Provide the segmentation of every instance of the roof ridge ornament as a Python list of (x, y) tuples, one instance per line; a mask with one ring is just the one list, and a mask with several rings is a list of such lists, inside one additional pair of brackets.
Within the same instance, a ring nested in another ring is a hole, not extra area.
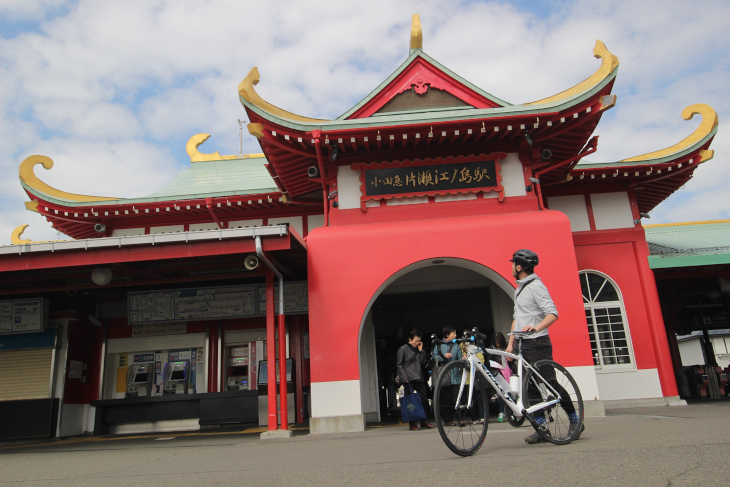
[(186, 144), (186, 151), (191, 159), (191, 163), (224, 160), (232, 160), (254, 158), (264, 157), (263, 153), (244, 154), (236, 155), (222, 155), (217, 151), (213, 153), (203, 153), (199, 152), (198, 147), (211, 137), (210, 134), (200, 133), (191, 137)]
[(553, 96), (536, 101), (523, 104), (526, 105), (547, 104), (572, 97), (585, 92), (602, 82), (605, 79), (618, 67), (619, 63), (618, 57), (610, 52), (602, 41), (597, 39), (593, 51), (595, 57), (602, 60), (601, 66), (591, 76), (575, 86)]
[[(700, 103), (689, 106), (684, 109), (681, 114), (684, 120), (691, 120), (696, 115), (702, 116), (702, 121), (697, 129), (687, 137), (678, 143), (666, 148), (641, 155), (621, 160), (620, 162), (630, 162), (650, 160), (665, 157), (677, 153), (698, 143), (710, 134), (717, 126), (719, 122), (719, 118), (717, 112), (709, 105)], [(713, 157), (712, 151), (704, 151), (708, 153), (702, 156), (705, 161)]]
[(412, 54), (414, 50), (423, 49), (423, 39), (422, 28), (420, 20), (420, 15), (417, 13), (412, 15), (412, 20), (410, 42), (410, 53)]
[[(26, 158), (19, 166), (19, 177), (23, 185), (41, 194), (69, 201), (82, 202), (108, 201), (117, 199), (119, 198), (83, 195), (65, 192), (52, 187), (40, 180), (34, 173), (34, 166), (39, 164), (43, 166), (46, 170), (50, 170), (54, 165), (53, 160), (47, 156), (39, 155), (33, 155)], [(36, 211), (32, 209), (26, 203), (26, 208), (32, 211)]]
[(290, 120), (300, 122), (323, 122), (328, 120), (304, 117), (287, 111), (273, 105), (267, 102), (262, 98), (258, 94), (254, 88), (260, 81), (260, 75), (257, 67), (254, 67), (243, 80), (239, 83), (238, 90), (239, 95), (242, 99), (259, 108), (273, 115)]
[(23, 233), (30, 224), (26, 224), (16, 227), (11, 233), (11, 245), (21, 245), (43, 243), (58, 242), (71, 241), (67, 239), (65, 240), (34, 241), (27, 239), (20, 239)]

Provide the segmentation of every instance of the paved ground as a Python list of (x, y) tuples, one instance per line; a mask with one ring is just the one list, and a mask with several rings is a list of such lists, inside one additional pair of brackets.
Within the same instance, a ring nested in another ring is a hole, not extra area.
[(474, 457), (464, 458), (453, 455), (443, 444), (436, 430), (411, 432), (402, 426), (373, 428), (363, 433), (319, 436), (311, 436), (302, 431), (292, 439), (260, 441), (255, 433), (227, 432), (117, 438), (80, 438), (41, 443), (0, 443), (0, 486), (149, 486), (200, 485), (213, 486), (298, 485), (432, 485), (436, 486), (497, 485), (533, 486), (558, 485), (724, 486), (730, 484), (730, 401), (681, 407), (645, 408), (619, 411), (604, 418), (589, 418), (583, 439), (566, 446), (524, 444), (523, 437), (531, 432), (526, 427), (515, 429), (506, 424), (491, 423), (486, 443)]

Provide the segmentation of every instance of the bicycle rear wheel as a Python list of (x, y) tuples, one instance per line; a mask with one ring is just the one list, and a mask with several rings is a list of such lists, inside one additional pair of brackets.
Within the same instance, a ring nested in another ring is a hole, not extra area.
[(535, 374), (532, 370), (528, 369), (524, 381), (524, 394), (523, 399), (526, 409), (539, 403), (556, 399), (554, 392), (546, 385), (545, 380), (560, 395), (561, 401), (550, 407), (534, 412), (535, 419), (545, 426), (536, 429), (545, 440), (555, 444), (567, 444), (580, 436), (583, 426), (584, 411), (582, 397), (576, 382), (566, 369), (554, 361), (548, 360), (536, 361), (532, 366), (542, 379)]
[[(469, 363), (465, 361), (456, 361), (450, 363), (443, 368), (439, 376), (434, 392), (434, 408), (436, 425), (444, 442), (451, 451), (461, 456), (469, 456), (474, 454), (482, 445), (486, 436), (488, 425), (488, 387), (485, 380), (477, 374), (472, 395), (472, 408), (467, 407), (469, 396)], [(451, 385), (451, 377), (458, 377), (463, 385)], [(463, 389), (460, 398), (458, 392)]]

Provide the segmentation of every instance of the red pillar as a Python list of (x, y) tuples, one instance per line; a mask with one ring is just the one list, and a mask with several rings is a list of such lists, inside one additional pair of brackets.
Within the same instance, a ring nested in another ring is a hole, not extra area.
[(268, 395), (268, 430), (277, 430), (276, 397), (276, 353), (274, 299), (274, 277), (271, 272), (267, 272), (266, 277), (266, 318), (267, 340), (267, 373), (268, 381), (267, 385)]
[(294, 363), (294, 378), (296, 414), (296, 423), (304, 423), (303, 412), (303, 384), (302, 337), (301, 316), (292, 316), (289, 323), (290, 339), (290, 353)]
[(647, 242), (643, 241), (633, 241), (643, 296), (646, 308), (652, 340), (662, 392), (665, 397), (678, 396), (678, 391), (667, 338), (667, 332), (664, 325), (654, 276), (649, 266), (648, 258), (649, 254)]
[(219, 328), (217, 324), (209, 321), (208, 324), (208, 348), (207, 352), (208, 366), (208, 392), (218, 392), (218, 336)]
[(279, 345), (279, 368), (280, 374), (279, 378), (280, 408), (280, 414), (281, 430), (288, 430), (288, 404), (287, 391), (286, 368), (286, 344), (285, 321), (285, 317), (283, 313), (278, 315)]

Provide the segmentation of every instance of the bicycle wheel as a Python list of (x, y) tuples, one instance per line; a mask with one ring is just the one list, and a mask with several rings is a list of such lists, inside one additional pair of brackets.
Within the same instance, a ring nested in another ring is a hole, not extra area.
[[(486, 381), (477, 374), (472, 394), (472, 407), (468, 408), (469, 383), (469, 363), (465, 361), (456, 361), (448, 364), (442, 369), (439, 378), (446, 378), (446, 383), (439, 379), (434, 390), (434, 404), (435, 420), (440, 434), (447, 447), (459, 456), (472, 456), (483, 444), (488, 429), (488, 387)], [(451, 385), (451, 376), (460, 377), (463, 384), (463, 391), (459, 397), (461, 385)]]
[[(537, 421), (542, 423), (545, 427), (536, 429), (545, 440), (555, 444), (568, 444), (579, 436), (582, 431), (584, 412), (582, 397), (576, 382), (566, 369), (554, 361), (548, 360), (536, 361), (532, 366), (542, 379), (528, 369), (525, 375), (524, 384), (523, 400), (526, 409), (539, 403), (555, 399), (554, 389), (561, 396), (561, 401), (552, 406), (533, 413)], [(552, 388), (546, 386), (546, 381)], [(543, 418), (544, 422), (539, 418)]]

